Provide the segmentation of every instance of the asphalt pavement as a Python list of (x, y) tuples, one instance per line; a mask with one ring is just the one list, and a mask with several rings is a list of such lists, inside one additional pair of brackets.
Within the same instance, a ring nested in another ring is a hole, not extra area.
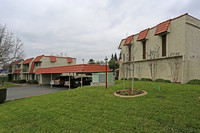
[(11, 100), (23, 98), (28, 97), (42, 95), (55, 92), (67, 90), (69, 88), (64, 87), (60, 87), (54, 86), (51, 88), (48, 84), (47, 86), (31, 85), (22, 85), (24, 86), (8, 87), (7, 90), (7, 96), (6, 100)]

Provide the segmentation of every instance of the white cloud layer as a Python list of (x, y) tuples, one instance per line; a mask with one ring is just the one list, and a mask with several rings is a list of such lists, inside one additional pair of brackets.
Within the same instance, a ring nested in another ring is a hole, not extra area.
[(80, 64), (83, 57), (86, 61), (91, 58), (98, 60), (104, 60), (105, 56), (109, 57), (113, 53), (119, 53), (117, 48), (122, 38), (126, 38), (126, 35), (136, 34), (145, 29), (156, 25), (159, 23), (182, 14), (187, 13), (195, 17), (200, 18), (200, 12), (199, 8), (200, 2), (199, 0), (169, 0), (165, 1), (161, 0), (156, 0), (152, 1), (146, 0), (2, 0), (0, 6), (0, 23), (7, 26), (13, 33), (21, 38), (24, 42), (24, 49), (27, 58), (43, 54), (48, 55), (52, 54), (67, 53), (67, 56), (76, 57)]

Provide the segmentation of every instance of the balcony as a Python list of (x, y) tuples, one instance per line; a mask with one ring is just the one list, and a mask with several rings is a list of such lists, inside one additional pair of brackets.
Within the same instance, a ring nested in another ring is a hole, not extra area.
[(29, 72), (29, 68), (23, 68), (23, 73), (25, 73)]

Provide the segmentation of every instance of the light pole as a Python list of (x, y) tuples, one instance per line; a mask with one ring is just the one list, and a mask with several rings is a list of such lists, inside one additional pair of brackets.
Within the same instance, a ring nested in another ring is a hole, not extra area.
[(107, 88), (107, 63), (108, 59), (106, 55), (105, 60), (105, 65), (106, 77), (106, 90)]
[(82, 59), (83, 62), (82, 67), (81, 80), (81, 88), (83, 86), (83, 82), (82, 75), (83, 71), (84, 59)]

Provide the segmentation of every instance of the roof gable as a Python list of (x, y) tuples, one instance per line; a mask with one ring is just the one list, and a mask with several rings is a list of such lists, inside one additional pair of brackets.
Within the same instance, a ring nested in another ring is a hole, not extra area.
[(161, 23), (156, 26), (155, 36), (156, 35), (166, 32), (167, 30), (168, 32), (168, 28), (171, 20), (167, 20), (167, 21)]
[(56, 62), (57, 61), (55, 56), (49, 56), (51, 62)]
[(142, 31), (141, 31), (138, 36), (137, 41), (140, 41), (146, 39), (146, 37), (148, 33), (149, 29), (147, 29)]
[(132, 38), (133, 40), (134, 35), (130, 35), (132, 36), (127, 37), (124, 45), (128, 45), (131, 44)]
[(27, 64), (31, 62), (34, 58), (28, 58), (30, 59), (26, 59), (23, 64)]

